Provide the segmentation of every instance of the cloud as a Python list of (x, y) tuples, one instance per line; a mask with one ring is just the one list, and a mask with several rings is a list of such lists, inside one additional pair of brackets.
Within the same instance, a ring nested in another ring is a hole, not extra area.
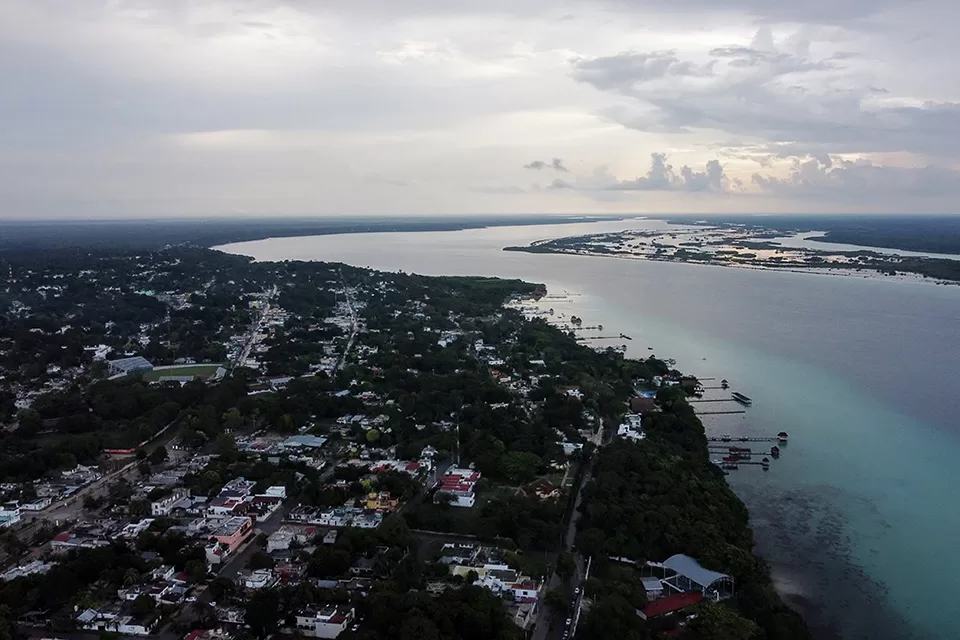
[(627, 98), (601, 111), (606, 117), (631, 129), (651, 133), (681, 133), (712, 132), (767, 141), (749, 143), (754, 149), (765, 148), (767, 153), (779, 154), (787, 147), (789, 155), (849, 154), (903, 152), (960, 159), (960, 103), (947, 100), (893, 100), (887, 87), (878, 87), (872, 73), (848, 51), (828, 52), (816, 58), (785, 51), (786, 39), (765, 42), (767, 31), (761, 30), (750, 46), (734, 45), (715, 47), (708, 52), (715, 65), (687, 63), (705, 72), (694, 75), (696, 81), (662, 82), (684, 63), (672, 53), (628, 54), (573, 61), (572, 78), (602, 91)]
[(822, 158), (796, 159), (788, 175), (781, 178), (755, 173), (752, 178), (752, 183), (765, 193), (796, 198), (809, 198), (839, 201), (869, 201), (873, 203), (899, 197), (940, 198), (955, 198), (960, 196), (960, 170), (933, 166), (913, 167), (898, 167), (878, 165), (867, 159), (849, 160), (828, 157)]
[[(742, 202), (746, 210), (761, 198), (726, 198), (729, 193), (759, 193), (783, 210), (815, 200), (828, 210), (831, 200), (875, 206), (874, 192), (907, 211), (925, 195), (914, 183), (953, 194), (951, 167), (960, 167), (960, 96), (949, 80), (960, 61), (952, 27), (960, 16), (960, 5), (952, 0), (805, 0), (571, 0), (561, 6), (547, 0), (490, 0), (477, 4), (441, 0), (306, 2), (295, 0), (74, 0), (4, 0), (0, 34), (0, 162), (0, 216), (214, 214), (226, 211), (379, 214), (395, 211), (584, 211), (577, 198), (590, 199), (597, 210), (624, 210), (639, 199), (651, 210), (683, 200), (710, 206)], [(638, 175), (632, 159), (637, 148), (670, 150), (673, 167), (665, 156)], [(542, 186), (513, 187), (521, 166), (540, 172)], [(822, 173), (794, 182), (794, 165), (813, 158)], [(858, 157), (874, 167), (842, 165)]]
[(634, 89), (637, 85), (668, 77), (707, 77), (713, 74), (714, 62), (709, 62), (700, 66), (688, 61), (682, 61), (677, 57), (676, 51), (668, 51), (644, 53), (629, 52), (589, 59), (575, 60), (573, 76), (578, 82), (590, 84), (600, 90), (617, 92), (632, 95)]
[(523, 168), (528, 169), (536, 170), (551, 169), (556, 171), (565, 173), (569, 171), (567, 167), (563, 163), (562, 159), (558, 158), (554, 158), (549, 162), (538, 160), (533, 161), (523, 166)]
[(652, 153), (651, 158), (651, 166), (647, 174), (634, 179), (617, 181), (604, 188), (611, 190), (636, 191), (673, 191), (696, 192), (727, 192), (733, 184), (725, 176), (723, 167), (717, 159), (708, 160), (703, 171), (699, 172), (685, 165), (676, 171), (673, 166), (667, 163), (667, 156), (663, 153)]

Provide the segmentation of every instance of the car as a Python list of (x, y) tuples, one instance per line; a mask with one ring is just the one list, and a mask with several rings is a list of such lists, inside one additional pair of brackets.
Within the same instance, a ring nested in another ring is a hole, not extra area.
[(566, 627), (570, 627), (572, 623), (572, 618), (567, 618), (565, 623)]
[(580, 587), (576, 587), (574, 593), (575, 595), (579, 596), (581, 589)]
[(184, 600), (188, 603), (192, 603), (197, 602), (197, 597), (195, 596), (189, 596)]

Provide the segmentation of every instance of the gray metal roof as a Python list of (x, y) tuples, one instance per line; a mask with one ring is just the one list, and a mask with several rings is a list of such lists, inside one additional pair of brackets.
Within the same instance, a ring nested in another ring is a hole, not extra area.
[(700, 566), (696, 559), (683, 554), (675, 554), (662, 563), (664, 566), (685, 577), (704, 588), (707, 587), (716, 581), (723, 578), (731, 578), (726, 574), (720, 573), (706, 569)]

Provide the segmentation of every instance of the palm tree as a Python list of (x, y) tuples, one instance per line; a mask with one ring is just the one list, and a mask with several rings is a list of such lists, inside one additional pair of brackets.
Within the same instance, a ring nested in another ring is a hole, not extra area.
[(131, 586), (140, 582), (141, 576), (139, 572), (134, 568), (129, 568), (124, 574), (123, 582), (124, 586)]

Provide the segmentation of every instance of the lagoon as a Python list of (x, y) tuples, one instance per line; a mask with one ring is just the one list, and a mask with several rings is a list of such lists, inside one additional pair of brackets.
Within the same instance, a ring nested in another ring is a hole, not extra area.
[(263, 260), (323, 260), (387, 270), (439, 275), (490, 275), (546, 283), (552, 294), (569, 293), (550, 302), (558, 313), (577, 314), (588, 324), (603, 323), (606, 334), (629, 334), (628, 356), (645, 357), (650, 353), (677, 359), (679, 369), (704, 377), (724, 378), (755, 401), (744, 415), (703, 417), (708, 433), (765, 434), (789, 431), (790, 444), (768, 474), (752, 467), (733, 472), (727, 480), (749, 507), (760, 553), (770, 564), (784, 598), (804, 613), (819, 638), (859, 639), (960, 638), (960, 625), (953, 619), (954, 594), (960, 591), (960, 556), (953, 547), (960, 532), (960, 510), (955, 506), (954, 491), (960, 484), (960, 397), (955, 368), (960, 356), (960, 287), (877, 278), (863, 278), (586, 256), (503, 252), (502, 247), (557, 237), (640, 228), (667, 228), (666, 222), (645, 220), (480, 229), (449, 232), (378, 233), (268, 239), (217, 247)]

